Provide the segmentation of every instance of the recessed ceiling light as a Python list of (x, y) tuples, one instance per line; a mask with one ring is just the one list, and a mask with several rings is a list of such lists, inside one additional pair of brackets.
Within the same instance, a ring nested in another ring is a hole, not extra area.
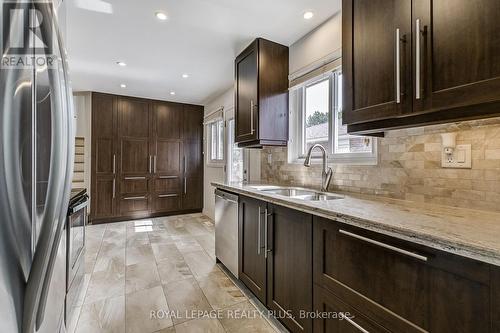
[(314, 13), (310, 11), (306, 11), (308, 12), (305, 12), (303, 16), (305, 20), (306, 19), (308, 20), (311, 19), (314, 15)]
[(188, 78), (190, 76), (187, 74), (182, 74), (183, 79), (184, 78)]
[(170, 95), (175, 95), (176, 94), (173, 90), (172, 92), (171, 90)]
[(126, 63), (121, 61), (117, 61), (116, 64), (122, 67), (124, 67), (128, 65)]
[(121, 89), (122, 88), (126, 88), (127, 87), (126, 84), (120, 84)]
[(168, 19), (167, 14), (161, 11), (157, 11), (155, 14), (156, 17), (160, 20), (166, 20)]

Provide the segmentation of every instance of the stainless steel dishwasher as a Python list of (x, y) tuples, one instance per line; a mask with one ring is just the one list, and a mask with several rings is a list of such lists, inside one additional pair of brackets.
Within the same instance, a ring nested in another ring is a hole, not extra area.
[(216, 189), (215, 192), (215, 253), (218, 260), (225, 265), (225, 266), (234, 276), (238, 278), (238, 202), (239, 196), (232, 193)]

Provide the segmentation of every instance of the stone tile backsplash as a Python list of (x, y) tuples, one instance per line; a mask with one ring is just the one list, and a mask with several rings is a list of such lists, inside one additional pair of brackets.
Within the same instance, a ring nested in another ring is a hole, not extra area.
[[(329, 189), (366, 194), (373, 194), (400, 199), (484, 210), (500, 211), (500, 118), (487, 119), (390, 131), (386, 132), (386, 137), (378, 139), (378, 165), (370, 166), (342, 165), (331, 165), (335, 173)], [(314, 165), (309, 169), (300, 164), (287, 164), (287, 148), (264, 148), (261, 153), (261, 178), (263, 182), (286, 185), (319, 187), (321, 183), (321, 165)], [(472, 144), (472, 169), (441, 169), (441, 133), (457, 132), (457, 144)], [(272, 153), (272, 163), (268, 164), (267, 155)]]

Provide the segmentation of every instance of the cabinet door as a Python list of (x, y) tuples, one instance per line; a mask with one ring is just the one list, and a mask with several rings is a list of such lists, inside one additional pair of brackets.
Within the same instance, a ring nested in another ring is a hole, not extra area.
[(314, 321), (314, 333), (358, 333), (362, 332), (379, 333), (387, 333), (389, 331), (366, 317), (357, 312), (357, 311), (340, 300), (340, 299), (321, 287), (314, 285), (314, 311), (318, 313), (324, 314), (324, 318), (319, 318)]
[(182, 171), (182, 162), (183, 158), (182, 143), (182, 127), (183, 105), (174, 103), (165, 103), (155, 102), (152, 106), (153, 129), (155, 133), (153, 143), (153, 205), (152, 210), (155, 212), (168, 212), (179, 211), (181, 207)]
[(195, 105), (185, 105), (183, 109), (183, 137), (182, 181), (182, 209), (187, 210), (198, 210), (202, 209), (203, 203), (203, 166), (202, 162), (203, 112), (203, 108)]
[[(467, 0), (414, 0), (414, 13), (412, 22), (415, 66), (414, 78), (415, 87), (413, 95), (415, 99), (414, 106), (416, 111), (432, 111), (451, 108), (472, 106), (478, 104), (500, 101), (500, 27), (498, 16), (500, 12), (500, 0), (485, 0), (478, 2)], [(420, 93), (420, 98), (416, 99), (417, 88)], [(456, 118), (460, 117), (460, 112), (456, 110)], [(416, 30), (419, 23), (419, 31)]]
[(91, 212), (92, 219), (112, 217), (116, 214), (116, 206), (115, 202), (116, 192), (116, 139), (115, 135), (116, 123), (116, 98), (111, 95), (92, 93), (92, 142), (91, 175), (92, 179)]
[(256, 41), (248, 48), (236, 59), (235, 68), (236, 81), (235, 86), (235, 142), (242, 142), (257, 139), (258, 137), (258, 48), (258, 41)]
[(267, 256), (268, 282), (267, 304), (270, 309), (275, 311), (279, 314), (278, 318), (293, 332), (312, 332), (312, 320), (307, 318), (300, 318), (301, 311), (312, 312), (312, 216), (298, 211), (278, 206), (272, 205), (268, 217), (263, 216), (265, 226), (268, 230), (264, 239), (267, 244), (264, 249), (269, 251)]
[(118, 164), (120, 176), (120, 213), (125, 216), (132, 214), (134, 215), (149, 212), (150, 202), (150, 182), (153, 165), (153, 157), (150, 148), (150, 140), (152, 135), (149, 102), (144, 100), (132, 98), (118, 98), (118, 129), (119, 159), (120, 163)]
[(412, 108), (411, 79), (411, 0), (343, 0), (342, 26), (343, 30), (343, 47), (342, 51), (343, 71), (343, 121), (347, 124), (351, 124), (389, 118), (410, 112)]
[(264, 222), (263, 215), (267, 206), (265, 202), (245, 197), (240, 197), (239, 210), (239, 278), (257, 297), (262, 303), (266, 304), (266, 288), (267, 284), (266, 273), (266, 260), (264, 252)]

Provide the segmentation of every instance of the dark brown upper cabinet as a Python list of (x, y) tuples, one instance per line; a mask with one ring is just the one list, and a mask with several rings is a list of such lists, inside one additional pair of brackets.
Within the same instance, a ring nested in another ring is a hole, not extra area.
[(468, 0), (343, 0), (343, 96), (344, 102), (343, 119), (350, 133), (370, 134), (390, 129), (496, 116), (500, 114), (500, 38), (500, 21), (496, 17), (500, 9), (500, 2), (493, 0), (482, 1), (480, 6)]
[(288, 47), (261, 38), (256, 38), (235, 60), (235, 141), (241, 147), (286, 146), (288, 139), (288, 74), (289, 68)]

